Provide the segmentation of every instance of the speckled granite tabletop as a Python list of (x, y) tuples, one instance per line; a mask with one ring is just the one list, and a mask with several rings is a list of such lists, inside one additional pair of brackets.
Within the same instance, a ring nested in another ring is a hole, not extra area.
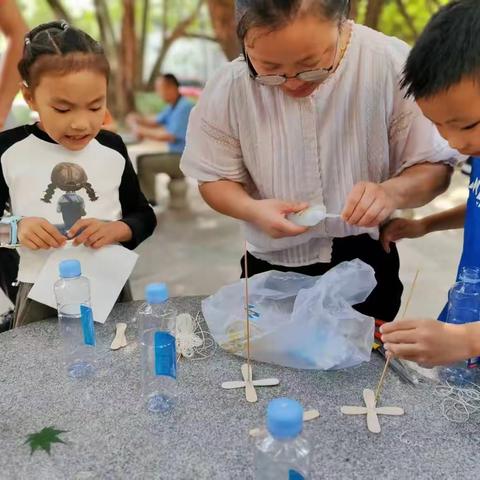
[[(305, 425), (305, 433), (316, 447), (312, 479), (475, 479), (480, 475), (480, 424), (472, 421), (466, 424), (451, 424), (441, 416), (438, 399), (430, 386), (411, 387), (404, 384), (391, 372), (387, 378), (380, 404), (405, 407), (405, 417), (381, 418), (382, 434), (376, 435), (367, 432), (365, 417), (347, 417), (340, 414), (340, 405), (362, 405), (361, 391), (366, 387), (375, 388), (384, 363), (374, 355), (370, 364), (339, 372), (299, 371), (257, 363), (254, 370), (256, 378), (278, 377), (282, 382), (278, 387), (258, 389), (259, 403), (247, 404), (241, 391), (224, 391), (219, 387), (223, 381), (240, 379), (241, 360), (218, 349), (212, 358), (201, 361), (182, 361), (180, 368), (180, 400), (174, 414), (157, 418), (142, 410), (139, 403), (140, 373), (136, 326), (132, 321), (139, 303), (117, 305), (105, 326), (97, 326), (97, 340), (102, 352), (97, 378), (86, 381), (73, 381), (67, 377), (61, 364), (61, 345), (55, 320), (46, 321), (0, 335), (0, 479), (33, 479), (37, 480), (76, 479), (252, 479), (252, 443), (248, 435), (249, 429), (262, 425), (267, 402), (274, 397), (287, 396), (301, 401), (305, 406), (319, 409), (322, 417)], [(38, 431), (48, 425), (67, 431), (62, 437), (67, 443), (53, 445), (51, 455), (38, 450), (31, 456), (29, 446), (24, 444), (27, 434)], [(125, 321), (130, 324), (127, 334), (130, 343), (127, 348), (114, 352), (108, 350), (117, 321)], [(192, 297), (171, 300), (180, 312), (198, 313), (201, 299)]]

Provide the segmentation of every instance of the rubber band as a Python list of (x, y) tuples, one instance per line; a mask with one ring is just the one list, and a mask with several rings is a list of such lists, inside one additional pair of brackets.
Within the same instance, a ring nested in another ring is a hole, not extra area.
[(480, 385), (467, 381), (465, 387), (458, 387), (451, 384), (447, 381), (445, 384), (439, 385), (435, 388), (435, 395), (441, 398), (441, 402), (440, 406), (443, 417), (449, 421), (455, 423), (465, 423), (469, 421), (472, 416), (480, 412)]

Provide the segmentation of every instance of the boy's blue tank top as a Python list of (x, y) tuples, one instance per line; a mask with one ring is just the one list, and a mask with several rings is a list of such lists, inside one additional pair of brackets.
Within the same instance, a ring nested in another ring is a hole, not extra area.
[[(464, 229), (464, 241), (463, 250), (457, 274), (457, 282), (461, 272), (464, 267), (473, 267), (480, 268), (480, 158), (472, 158), (472, 168), (469, 187), (469, 195), (467, 203), (467, 208)], [(439, 320), (446, 321), (448, 302), (439, 316)]]

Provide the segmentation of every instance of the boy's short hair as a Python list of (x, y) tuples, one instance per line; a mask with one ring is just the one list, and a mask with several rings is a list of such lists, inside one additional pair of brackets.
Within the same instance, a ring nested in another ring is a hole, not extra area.
[(406, 89), (407, 96), (411, 96), (417, 99), (428, 98), (447, 90), (460, 82), (465, 77), (478, 77), (480, 89), (480, 0), (455, 0), (444, 7), (432, 17), (410, 54), (405, 67), (401, 86)]

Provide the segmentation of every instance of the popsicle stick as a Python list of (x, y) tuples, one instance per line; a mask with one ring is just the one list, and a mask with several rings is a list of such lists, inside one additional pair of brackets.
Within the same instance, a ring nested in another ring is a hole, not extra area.
[(377, 414), (393, 416), (401, 416), (405, 413), (403, 409), (399, 407), (377, 407), (376, 410)]
[[(279, 380), (276, 378), (268, 378), (270, 379), (258, 380), (253, 380), (252, 383), (254, 387), (261, 387), (274, 386), (279, 385)], [(243, 381), (231, 381), (222, 383), (222, 388), (227, 389), (232, 389), (245, 388), (246, 383)]]
[(365, 405), (365, 407), (359, 406), (345, 406), (341, 407), (342, 414), (349, 415), (367, 415), (367, 426), (370, 432), (375, 433), (380, 433), (381, 431), (378, 415), (399, 416), (404, 414), (404, 409), (397, 407), (383, 407), (377, 408), (376, 406), (375, 395), (373, 391), (369, 389), (364, 389), (363, 394)]
[(258, 399), (252, 380), (252, 371), (251, 367), (248, 363), (242, 365), (241, 370), (242, 374), (245, 384), (245, 390), (246, 400), (251, 403), (255, 403)]
[(127, 324), (125, 323), (117, 323), (116, 326), (116, 335), (111, 345), (111, 350), (117, 350), (123, 347), (127, 346), (127, 341), (125, 333), (126, 332)]
[(354, 406), (342, 406), (341, 408), (341, 412), (346, 415), (362, 415), (367, 414), (367, 410), (368, 411), (366, 407)]
[(363, 394), (365, 403), (367, 407), (367, 426), (370, 432), (375, 433), (380, 433), (381, 429), (375, 406), (376, 406), (376, 402), (375, 395), (373, 391), (369, 389), (364, 389)]
[(306, 421), (310, 421), (315, 419), (319, 417), (320, 416), (320, 412), (319, 411), (315, 409), (310, 409), (312, 410), (305, 411), (303, 416), (303, 420)]

